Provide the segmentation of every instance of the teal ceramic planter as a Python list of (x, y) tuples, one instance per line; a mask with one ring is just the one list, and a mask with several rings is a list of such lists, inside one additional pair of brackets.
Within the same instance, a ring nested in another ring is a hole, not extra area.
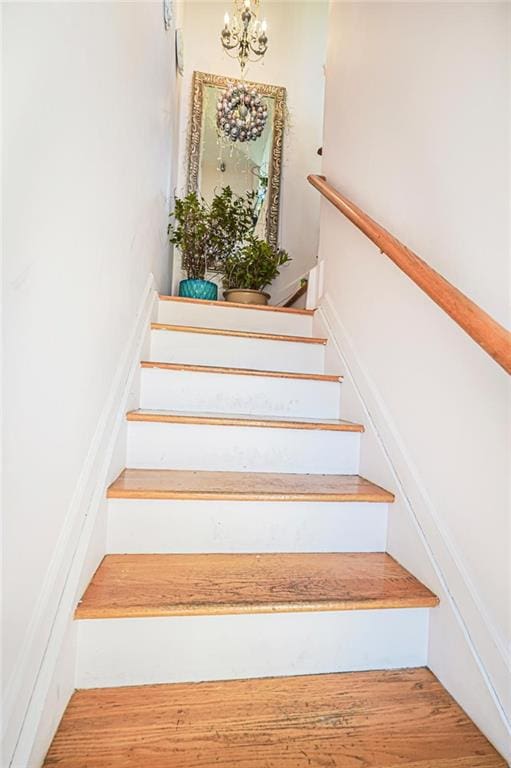
[(196, 299), (216, 301), (218, 297), (218, 288), (216, 284), (210, 281), (199, 279), (185, 279), (180, 282), (179, 287), (179, 296), (183, 297)]

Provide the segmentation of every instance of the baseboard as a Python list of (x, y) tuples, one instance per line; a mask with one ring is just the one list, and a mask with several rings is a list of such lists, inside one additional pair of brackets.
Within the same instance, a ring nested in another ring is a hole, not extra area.
[(17, 666), (11, 677), (12, 684), (7, 692), (3, 721), (6, 726), (3, 733), (4, 765), (14, 768), (32, 768), (40, 765), (62, 713), (74, 688), (74, 646), (72, 620), (77, 598), (105, 551), (105, 487), (122, 465), (124, 454), (122, 435), (125, 413), (136, 394), (136, 379), (142, 352), (156, 300), (155, 278), (150, 273), (143, 291), (132, 330), (121, 358), (72, 498), (62, 529)]
[[(457, 554), (455, 546), (438, 517), (411, 459), (375, 383), (368, 374), (357, 354), (355, 345), (339, 317), (333, 300), (327, 293), (322, 298), (315, 320), (315, 333), (329, 338), (330, 355), (334, 356), (335, 371), (345, 376), (343, 388), (351, 386), (353, 399), (358, 401), (356, 408), (362, 409), (366, 432), (362, 446), (363, 455), (365, 439), (373, 440), (372, 462), (381, 465), (380, 476), (370, 478), (383, 484), (383, 476), (391, 477), (401, 517), (397, 517), (407, 529), (400, 552), (391, 551), (439, 594), (442, 606), (434, 611), (430, 629), (430, 646), (429, 665), (476, 723), (507, 759), (511, 758), (511, 729), (506, 707), (506, 687), (510, 672), (510, 662), (502, 641), (486, 614), (484, 607)], [(348, 413), (343, 409), (343, 418), (360, 418), (361, 413)], [(349, 399), (343, 390), (343, 403)], [(413, 538), (413, 556), (409, 550)]]

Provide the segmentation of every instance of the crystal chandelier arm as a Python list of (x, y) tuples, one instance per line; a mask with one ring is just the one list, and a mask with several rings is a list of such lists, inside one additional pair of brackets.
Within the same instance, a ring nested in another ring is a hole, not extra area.
[[(241, 24), (236, 16), (230, 24), (228, 12), (224, 18), (224, 26), (220, 37), (223, 48), (232, 56), (238, 58), (243, 73), (247, 61), (256, 61), (265, 55), (268, 45), (268, 39), (266, 33), (266, 21), (258, 22), (256, 14), (250, 10), (250, 0), (244, 0), (243, 10), (241, 14)], [(228, 52), (237, 50), (236, 55)]]
[(222, 44), (225, 50), (232, 50), (236, 48), (239, 48), (239, 40), (235, 39), (234, 38), (234, 42), (230, 45), (226, 43), (222, 40)]
[[(264, 55), (267, 49), (267, 45), (266, 43), (262, 43), (260, 39), (250, 44), (250, 50), (259, 57)], [(258, 43), (258, 48), (254, 47), (256, 42)]]
[(228, 50), (232, 50), (240, 45), (240, 39), (239, 30), (230, 28), (226, 25), (221, 33), (221, 42), (223, 47)]

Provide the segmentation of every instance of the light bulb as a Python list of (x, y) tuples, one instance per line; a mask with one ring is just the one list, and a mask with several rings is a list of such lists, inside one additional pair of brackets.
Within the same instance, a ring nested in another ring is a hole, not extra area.
[(246, 10), (250, 9), (250, 0), (244, 0), (244, 5)]
[(262, 32), (265, 33), (266, 33), (267, 29), (267, 23), (265, 19), (262, 21), (261, 28)]
[(229, 14), (226, 12), (224, 16), (224, 24), (225, 28), (227, 28), (229, 24)]

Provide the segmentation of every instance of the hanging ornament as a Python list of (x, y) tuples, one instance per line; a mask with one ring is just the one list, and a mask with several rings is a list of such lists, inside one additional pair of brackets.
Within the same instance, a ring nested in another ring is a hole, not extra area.
[(261, 136), (265, 126), (268, 114), (267, 108), (257, 90), (242, 82), (230, 85), (221, 93), (217, 103), (217, 129), (233, 142), (238, 141), (242, 142), (255, 140)]

